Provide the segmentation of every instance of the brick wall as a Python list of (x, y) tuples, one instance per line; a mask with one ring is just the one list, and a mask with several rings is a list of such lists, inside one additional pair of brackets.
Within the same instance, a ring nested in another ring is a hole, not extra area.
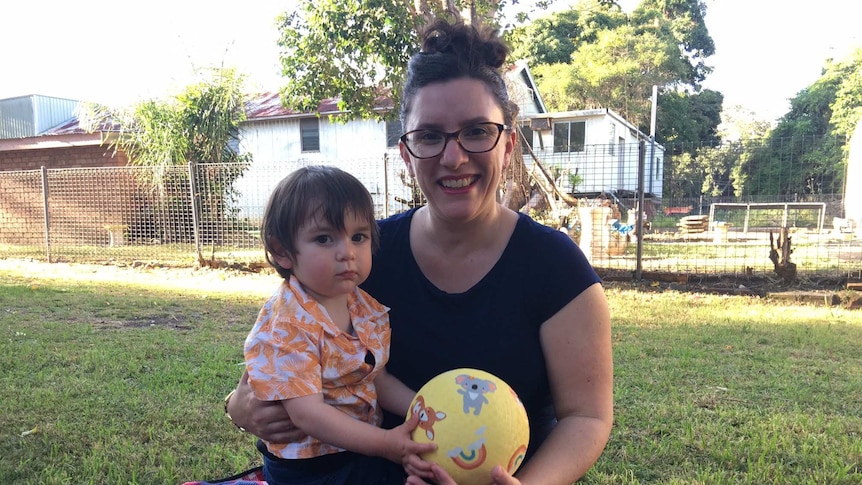
[(44, 241), (44, 209), (41, 176), (40, 172), (17, 172), (0, 175), (0, 231), (0, 243), (32, 245), (41, 245)]
[[(49, 204), (52, 243), (107, 245), (113, 243), (109, 227), (127, 225), (134, 214), (131, 201), (140, 190), (131, 172), (109, 168), (125, 167), (128, 158), (122, 153), (113, 154), (111, 149), (98, 145), (66, 147), (12, 150), (0, 151), (0, 243), (37, 245), (44, 243), (44, 200), (40, 170), (42, 166), (48, 168)], [(102, 189), (94, 193), (93, 186)], [(109, 170), (87, 170), (104, 168)]]
[(105, 146), (80, 146), (56, 148), (25, 149), (19, 150), (0, 151), (0, 171), (38, 170), (43, 166), (50, 169), (57, 168), (117, 167), (127, 165), (127, 159), (124, 153), (119, 152), (113, 156), (113, 150)]

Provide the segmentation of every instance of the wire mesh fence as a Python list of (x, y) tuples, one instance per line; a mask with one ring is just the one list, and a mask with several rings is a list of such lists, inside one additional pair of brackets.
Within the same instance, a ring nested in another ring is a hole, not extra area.
[[(844, 219), (841, 193), (769, 194), (686, 193), (667, 188), (707, 186), (702, 179), (680, 180), (673, 150), (652, 153), (641, 144), (582, 146), (578, 152), (561, 151), (539, 159), (525, 158), (525, 169), (531, 176), (529, 204), (523, 208), (539, 220), (566, 233), (581, 246), (596, 269), (627, 274), (649, 271), (674, 273), (738, 275), (772, 274), (776, 263), (773, 258), (782, 228), (792, 243), (792, 260), (800, 275), (862, 276), (862, 235), (857, 225)], [(116, 262), (150, 261), (168, 265), (226, 264), (262, 265), (264, 260), (258, 233), (263, 209), (274, 185), (293, 170), (313, 162), (301, 159), (289, 161), (255, 161), (252, 165), (195, 163), (161, 168), (123, 167), (0, 172), (0, 245), (4, 256), (55, 261)], [(380, 157), (332, 162), (358, 177), (372, 193), (378, 217), (386, 217), (422, 203), (420, 191), (406, 173), (397, 151), (389, 151)], [(555, 190), (542, 189), (541, 179)]]

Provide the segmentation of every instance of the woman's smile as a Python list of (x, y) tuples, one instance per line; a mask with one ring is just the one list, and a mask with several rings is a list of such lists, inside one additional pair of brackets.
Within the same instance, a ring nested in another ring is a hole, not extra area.
[(479, 179), (479, 175), (471, 175), (469, 176), (449, 177), (445, 177), (439, 181), (439, 185), (446, 189), (464, 189), (469, 187), (473, 185)]

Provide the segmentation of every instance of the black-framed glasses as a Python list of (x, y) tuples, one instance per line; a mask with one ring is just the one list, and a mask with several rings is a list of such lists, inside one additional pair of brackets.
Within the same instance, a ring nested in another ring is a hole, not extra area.
[(449, 140), (454, 138), (461, 148), (468, 153), (482, 153), (487, 152), (495, 148), (499, 141), (503, 131), (511, 129), (509, 125), (491, 122), (484, 122), (465, 127), (455, 132), (447, 132), (429, 129), (414, 130), (406, 133), (399, 138), (404, 143), (411, 155), (418, 159), (432, 158), (440, 155), (444, 151)]

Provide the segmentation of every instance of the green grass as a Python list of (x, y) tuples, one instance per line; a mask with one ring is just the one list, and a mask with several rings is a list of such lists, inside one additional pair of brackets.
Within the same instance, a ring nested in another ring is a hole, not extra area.
[[(0, 468), (0, 483), (33, 484), (176, 484), (187, 480), (223, 478), (259, 463), (251, 436), (240, 433), (223, 417), (221, 398), (233, 387), (240, 373), (241, 346), (263, 298), (238, 279), (234, 292), (217, 292), (193, 285), (186, 288), (149, 286), (136, 281), (98, 281), (0, 269)], [(608, 292), (612, 308), (615, 367), (615, 424), (607, 450), (582, 482), (590, 484), (861, 484), (862, 476), (862, 313), (840, 309), (776, 304), (752, 298), (638, 291), (613, 287)]]
[(45, 484), (87, 483), (100, 484), (172, 484), (193, 479), (213, 479), (246, 469), (258, 458), (251, 437), (240, 433), (223, 417), (221, 399), (233, 386), (241, 372), (242, 344), (260, 304), (247, 297), (215, 298), (196, 292), (188, 295), (124, 285), (42, 282), (34, 278), (4, 277), (0, 283), (0, 436), (0, 483)]
[(822, 307), (777, 305), (744, 297), (727, 297), (674, 293), (654, 294), (609, 290), (614, 318), (615, 390), (616, 422), (609, 446), (596, 467), (589, 473), (587, 483), (618, 484), (653, 483), (750, 484), (862, 484), (862, 322), (862, 314)]

